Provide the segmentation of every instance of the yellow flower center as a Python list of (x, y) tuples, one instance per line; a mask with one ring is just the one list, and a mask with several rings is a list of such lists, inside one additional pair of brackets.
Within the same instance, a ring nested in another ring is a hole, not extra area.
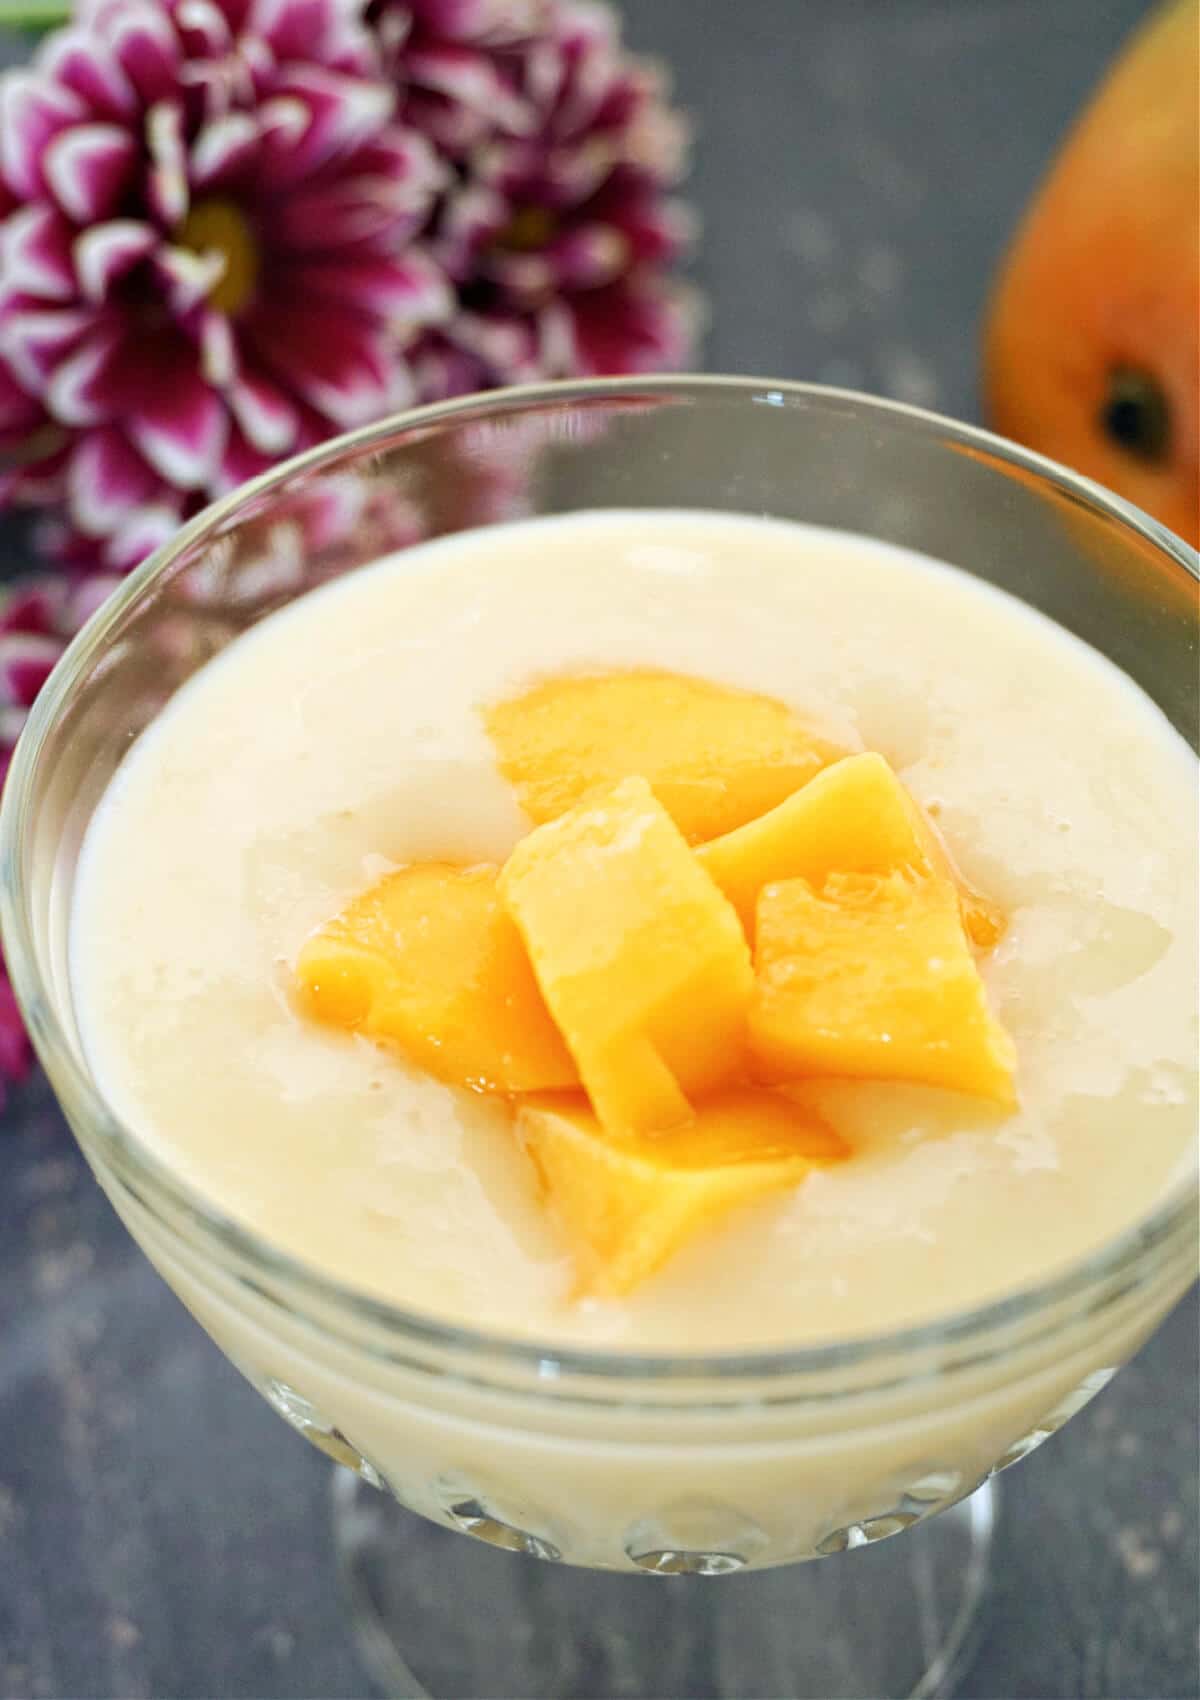
[(519, 253), (536, 251), (546, 246), (555, 233), (556, 221), (553, 214), (542, 207), (530, 205), (517, 211), (510, 222), (496, 239), (496, 246), (505, 250)]
[(238, 313), (253, 296), (259, 274), (259, 250), (247, 219), (235, 204), (223, 198), (212, 198), (193, 205), (174, 237), (180, 246), (200, 254), (219, 253), (225, 261), (224, 271), (209, 291), (208, 301), (216, 309), (231, 315)]

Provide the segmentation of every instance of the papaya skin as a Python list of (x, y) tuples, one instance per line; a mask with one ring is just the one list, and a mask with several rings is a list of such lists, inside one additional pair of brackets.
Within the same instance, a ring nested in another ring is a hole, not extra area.
[[(1131, 39), (1073, 129), (1017, 231), (989, 305), (985, 330), (984, 387), (988, 419), (999, 432), (1076, 469), (1136, 504), (1194, 545), (1200, 542), (1200, 42), (1200, 0), (1169, 0)], [(1162, 428), (1121, 430), (1113, 424), (1113, 407), (1132, 392), (1157, 394)]]

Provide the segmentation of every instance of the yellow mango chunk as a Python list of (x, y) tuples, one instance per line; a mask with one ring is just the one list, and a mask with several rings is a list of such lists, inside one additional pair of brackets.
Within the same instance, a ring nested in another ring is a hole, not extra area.
[(579, 803), (589, 792), (633, 775), (644, 776), (688, 842), (697, 843), (728, 832), (772, 808), (845, 751), (814, 731), (783, 704), (768, 697), (669, 672), (650, 670), (553, 678), (486, 711), (486, 727), (497, 749), (500, 770), (514, 787), (522, 807), (535, 823), (549, 822)]
[(525, 942), (537, 981), (601, 1122), (611, 1131), (638, 1134), (676, 1126), (691, 1117), (690, 1095), (727, 1081), (744, 1058), (746, 1010), (754, 984), (749, 951), (735, 912), (699, 864), (645, 780), (631, 777), (542, 826), (518, 843), (500, 877), (500, 892)]
[(957, 884), (966, 929), (973, 942), (981, 948), (993, 946), (1004, 926), (998, 910), (966, 885), (957, 872), (938, 834), (882, 756), (872, 752), (850, 756), (829, 766), (802, 789), (759, 818), (697, 849), (697, 857), (737, 910), (749, 937), (753, 938), (758, 894), (766, 884), (799, 877), (820, 885), (832, 872), (883, 873), (906, 867), (922, 874), (935, 873)]
[(751, 1049), (767, 1079), (819, 1075), (917, 1081), (986, 1096), (1010, 1106), (1014, 1103), (1015, 1046), (988, 1009), (984, 987), (965, 937), (955, 890), (947, 879), (894, 872), (882, 875), (834, 873), (819, 888), (800, 878), (766, 886), (760, 894), (757, 913), (756, 992), (750, 1015)]
[(432, 863), (403, 868), (386, 876), (311, 937), (300, 952), (295, 971), (299, 1002), (316, 1020), (398, 1046), (411, 1061), (442, 1080), (483, 1090), (508, 1093), (564, 1088), (578, 1083), (577, 1073), (541, 997), (519, 935), (498, 897), (496, 869)]
[(713, 1095), (699, 1110), (694, 1121), (679, 1130), (630, 1142), (610, 1136), (580, 1099), (533, 1099), (518, 1112), (518, 1134), (538, 1170), (547, 1200), (573, 1250), (579, 1275), (578, 1293), (621, 1295), (645, 1279), (695, 1236), (717, 1225), (740, 1205), (797, 1186), (814, 1165), (836, 1162), (849, 1151), (838, 1135), (782, 1095), (753, 1087)]

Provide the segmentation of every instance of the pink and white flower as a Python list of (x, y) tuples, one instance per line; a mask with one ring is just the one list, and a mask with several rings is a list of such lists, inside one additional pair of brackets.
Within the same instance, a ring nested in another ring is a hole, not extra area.
[(293, 451), (411, 401), (416, 393), (405, 351), (416, 330), (447, 313), (451, 302), (441, 273), (417, 240), (444, 172), (427, 141), (396, 120), (397, 96), (381, 74), (379, 45), (345, 0), (85, 0), (74, 26), (47, 39), (31, 69), (7, 75), (0, 90), (0, 191), (10, 209), (0, 229), (0, 445), (10, 447), (7, 481), (13, 498), (63, 504), (69, 526), (108, 568), (126, 569), (176, 528), (182, 516)]
[(684, 120), (668, 103), (665, 73), (623, 49), (616, 15), (605, 5), (565, 0), (374, 0), (378, 31), (391, 57), (404, 121), (430, 138), (452, 170), (430, 220), (429, 247), (456, 287), (456, 311), (421, 337), (413, 357), (419, 388), (427, 399), (517, 381), (673, 369), (688, 360), (696, 330), (696, 299), (667, 276), (692, 237), (690, 215), (671, 194), (685, 167), (688, 133)]
[(678, 366), (687, 356), (694, 328), (693, 299), (667, 276), (688, 237), (688, 217), (670, 193), (682, 171), (687, 134), (658, 70), (624, 52), (613, 12), (586, 0), (368, 0), (365, 19), (354, 0), (79, 0), (75, 23), (46, 40), (31, 69), (0, 78), (0, 498), (51, 508), (45, 547), (67, 566), (125, 571), (210, 499), (292, 452), (407, 403), (507, 382)]

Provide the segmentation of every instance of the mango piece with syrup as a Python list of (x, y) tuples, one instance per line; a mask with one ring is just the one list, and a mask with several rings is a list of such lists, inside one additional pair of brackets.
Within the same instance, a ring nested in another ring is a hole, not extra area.
[(720, 1225), (739, 1207), (795, 1187), (817, 1166), (839, 1161), (848, 1154), (844, 1141), (811, 1114), (779, 1093), (753, 1088), (734, 1088), (708, 1097), (690, 1124), (676, 1131), (633, 1140), (612, 1137), (580, 1097), (533, 1098), (518, 1111), (518, 1134), (537, 1171), (546, 1200), (571, 1246), (578, 1274), (576, 1293), (622, 1295), (644, 1280), (695, 1237)]
[(984, 986), (964, 932), (956, 890), (948, 879), (899, 870), (884, 874), (832, 873), (819, 886), (799, 877), (764, 887), (757, 905), (756, 990), (750, 1014), (751, 1051), (767, 1079), (839, 1076), (916, 1081), (989, 1097), (1010, 1108), (1014, 1103), (1014, 1044), (988, 1008)]
[(687, 841), (695, 844), (728, 832), (768, 811), (846, 751), (773, 698), (688, 676), (653, 669), (591, 675), (573, 674), (551, 678), (487, 710), (484, 719), (504, 776), (513, 784), (522, 807), (535, 823), (549, 822), (573, 807), (589, 793), (633, 775), (644, 777)]
[(578, 1074), (539, 993), (521, 939), (498, 897), (496, 869), (429, 863), (400, 868), (363, 893), (305, 943), (296, 964), (299, 1001), (316, 1020), (396, 1046), (412, 1062), (443, 1081), (489, 1091), (509, 1093), (565, 1088), (577, 1084)]
[(958, 889), (964, 925), (973, 943), (982, 950), (995, 945), (1003, 930), (1003, 918), (997, 907), (971, 888), (959, 873), (940, 835), (881, 755), (867, 751), (829, 765), (808, 784), (767, 813), (697, 850), (699, 860), (737, 909), (749, 937), (753, 938), (758, 893), (765, 885), (798, 876), (818, 883), (834, 872), (883, 873), (904, 866), (953, 880)]
[(524, 939), (541, 992), (573, 1058), (599, 1120), (613, 1133), (637, 1134), (668, 1129), (690, 1119), (693, 1097), (731, 1079), (743, 1064), (746, 1010), (754, 983), (749, 950), (735, 911), (703, 870), (644, 778), (628, 778), (537, 829), (517, 844), (500, 877), (500, 893)]

